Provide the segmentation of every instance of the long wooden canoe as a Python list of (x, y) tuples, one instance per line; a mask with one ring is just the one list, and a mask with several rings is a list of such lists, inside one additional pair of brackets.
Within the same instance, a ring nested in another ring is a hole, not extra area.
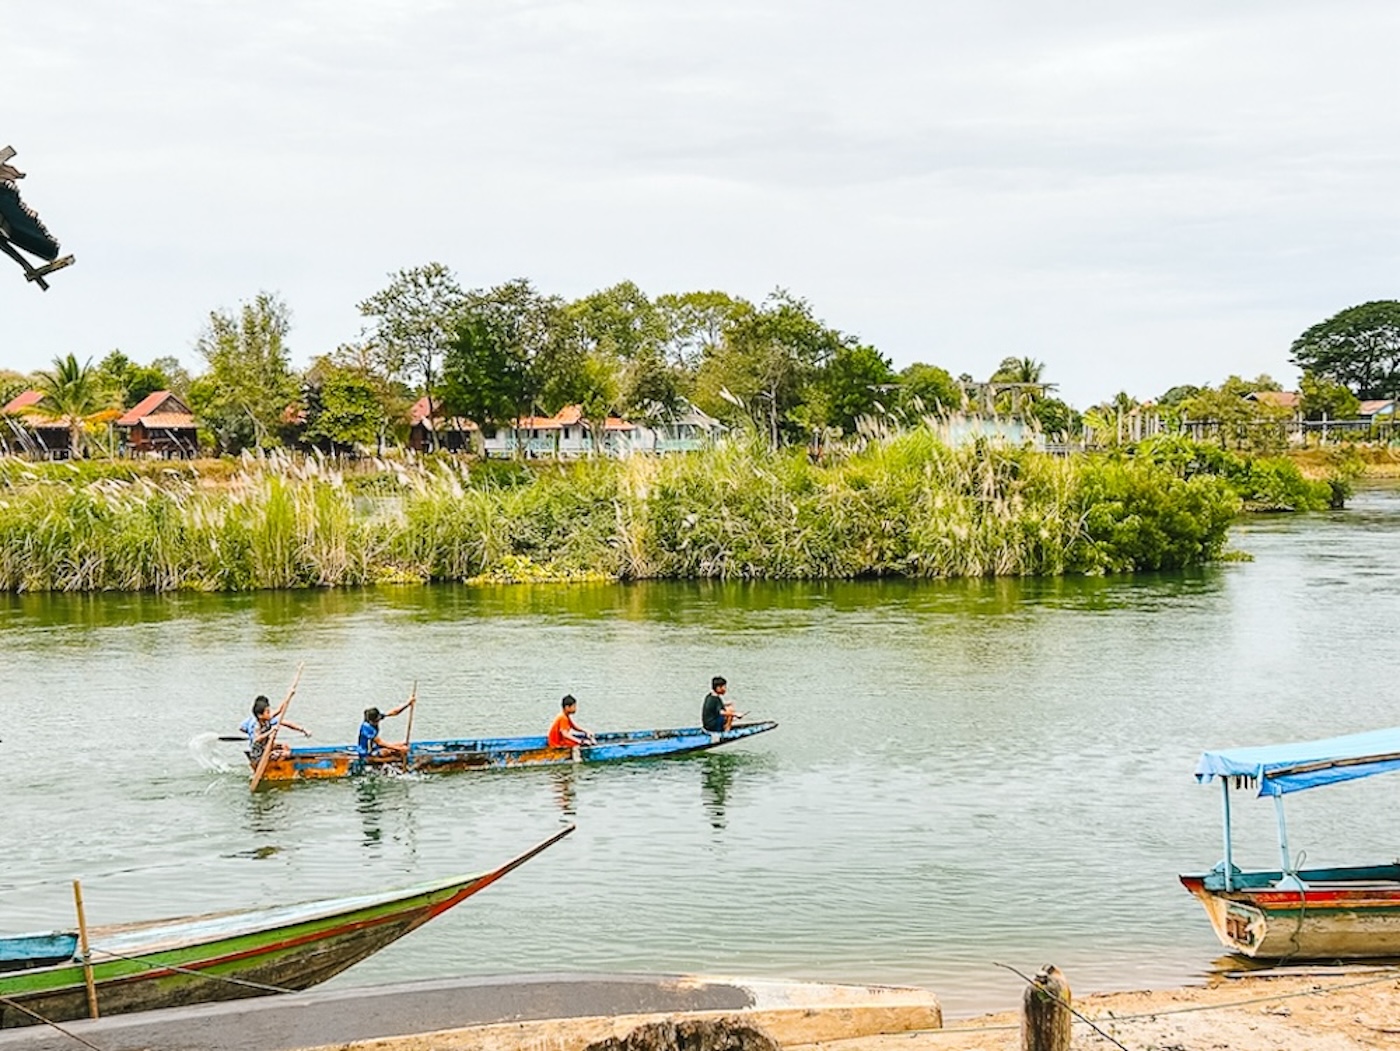
[[(596, 744), (575, 749), (548, 747), (544, 736), (412, 741), (406, 763), (396, 761), (382, 768), (423, 772), (439, 772), (578, 763), (596, 763), (638, 758), (668, 757), (701, 751), (774, 729), (778, 723), (767, 721), (736, 725), (726, 732), (712, 733), (699, 727), (629, 731), (597, 734)], [(358, 755), (354, 745), (292, 748), (286, 757), (269, 761), (264, 773), (263, 783), (315, 779), (349, 778), (378, 768)]]
[[(306, 989), (329, 979), (500, 879), (573, 831), (571, 825), (495, 869), (390, 892), (243, 911), (89, 928), (90, 957), (100, 1013), (107, 1015)], [(0, 938), (0, 1028), (36, 1024), (39, 1020), (62, 1021), (88, 1016), (83, 963), (78, 956), (76, 932), (62, 931)]]

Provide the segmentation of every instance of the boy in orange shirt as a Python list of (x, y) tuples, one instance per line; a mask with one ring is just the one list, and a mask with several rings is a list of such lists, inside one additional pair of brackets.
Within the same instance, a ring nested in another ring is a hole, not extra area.
[(572, 716), (577, 706), (577, 700), (571, 695), (565, 695), (561, 702), (562, 713), (556, 717), (549, 730), (547, 738), (547, 746), (551, 748), (574, 748), (595, 743), (593, 735), (573, 722)]

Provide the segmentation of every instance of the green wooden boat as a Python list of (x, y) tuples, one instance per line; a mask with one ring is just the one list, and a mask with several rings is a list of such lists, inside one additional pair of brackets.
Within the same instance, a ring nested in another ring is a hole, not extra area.
[[(89, 954), (99, 1010), (102, 1016), (305, 989), (329, 979), (495, 882), (573, 831), (571, 825), (492, 871), (376, 894), (130, 924), (88, 927)], [(83, 964), (75, 930), (0, 937), (0, 1028), (88, 1017), (89, 1011)]]

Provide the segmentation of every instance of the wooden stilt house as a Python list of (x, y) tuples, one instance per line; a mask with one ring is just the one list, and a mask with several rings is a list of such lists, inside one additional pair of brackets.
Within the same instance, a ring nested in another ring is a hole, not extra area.
[(117, 420), (115, 425), (124, 432), (124, 440), (128, 451), (133, 455), (172, 458), (193, 458), (198, 454), (197, 424), (192, 411), (182, 400), (170, 391), (157, 391), (149, 395)]

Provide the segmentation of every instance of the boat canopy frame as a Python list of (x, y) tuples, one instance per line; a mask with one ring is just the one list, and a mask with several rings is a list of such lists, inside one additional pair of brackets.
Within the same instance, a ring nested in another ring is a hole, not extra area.
[(1194, 774), (1201, 784), (1219, 777), (1222, 787), (1224, 858), (1221, 864), (1225, 891), (1233, 890), (1233, 872), (1230, 792), (1232, 781), (1236, 788), (1257, 788), (1258, 797), (1270, 796), (1274, 800), (1283, 878), (1279, 885), (1303, 886), (1291, 859), (1282, 797), (1286, 794), (1386, 773), (1400, 772), (1400, 727), (1310, 741), (1202, 752)]

